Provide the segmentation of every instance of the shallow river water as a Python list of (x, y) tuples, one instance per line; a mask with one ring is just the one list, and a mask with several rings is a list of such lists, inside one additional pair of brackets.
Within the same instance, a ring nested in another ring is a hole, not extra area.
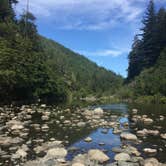
[[(131, 142), (125, 142), (120, 138), (120, 134), (113, 134), (113, 128), (109, 127), (93, 127), (86, 125), (83, 127), (73, 127), (70, 125), (64, 125), (64, 120), (69, 120), (72, 122), (75, 117), (84, 121), (84, 117), (78, 113), (77, 115), (75, 112), (75, 107), (69, 109), (72, 111), (68, 112), (58, 111), (63, 108), (47, 107), (47, 110), (54, 112), (47, 123), (49, 127), (49, 130), (42, 132), (43, 131), (37, 132), (30, 126), (29, 127), (30, 132), (24, 142), (25, 143), (30, 140), (32, 141), (36, 139), (42, 139), (46, 142), (52, 138), (64, 141), (65, 146), (68, 150), (67, 160), (72, 160), (76, 155), (82, 153), (86, 153), (90, 149), (100, 149), (104, 151), (110, 158), (110, 163), (114, 161), (115, 154), (111, 149), (115, 147), (120, 147), (128, 143), (136, 147), (144, 158), (148, 158), (149, 156), (143, 152), (143, 148), (152, 148), (157, 150), (157, 153), (153, 156), (163, 163), (166, 163), (166, 139), (162, 139), (160, 135), (166, 133), (166, 105), (141, 105), (133, 104), (135, 105), (121, 104), (104, 104), (102, 105), (97, 104), (93, 105), (89, 105), (86, 109), (94, 109), (99, 107), (103, 109), (107, 116), (102, 118), (108, 121), (112, 121), (112, 117), (115, 116), (120, 126), (124, 131), (136, 134), (136, 131), (144, 129), (157, 130), (161, 133), (156, 136), (138, 137), (142, 142), (138, 144)], [(138, 113), (140, 115), (146, 115), (154, 121), (151, 125), (146, 125), (140, 122), (133, 126), (131, 119), (132, 115), (131, 109), (135, 108), (139, 110)], [(41, 114), (37, 112), (32, 116), (31, 120), (33, 124), (39, 124), (41, 125), (45, 123), (41, 118)], [(28, 159), (31, 160), (37, 158), (32, 150), (28, 155)], [(10, 162), (3, 158), (0, 153), (1, 164), (8, 165)], [(88, 137), (93, 138), (90, 143), (83, 140)], [(12, 154), (8, 149), (2, 148), (3, 151), (7, 151), (11, 156)], [(130, 125), (124, 128), (123, 124), (127, 122)], [(31, 146), (31, 150), (33, 147), (33, 142)], [(165, 118), (161, 120), (161, 116)], [(1, 132), (0, 134), (2, 135), (5, 133)], [(104, 129), (108, 132), (103, 132)]]
[[(140, 109), (139, 114), (142, 115), (147, 115), (153, 119), (154, 123), (150, 125), (145, 126), (143, 123), (139, 123), (136, 127), (140, 130), (145, 129), (143, 128), (154, 130), (158, 130), (162, 133), (166, 133), (166, 119), (161, 121), (159, 120), (159, 116), (162, 115), (166, 116), (166, 107), (162, 105), (133, 105), (135, 106), (124, 104), (107, 104), (103, 105), (99, 105), (93, 106), (93, 108), (97, 107), (101, 107), (104, 111), (110, 112), (110, 115), (118, 115), (119, 119), (119, 121), (122, 125), (125, 121), (130, 123), (130, 116), (131, 112), (129, 111), (133, 108), (137, 108), (139, 111)], [(114, 159), (114, 157), (115, 153), (111, 151), (113, 147), (120, 147), (120, 146), (125, 143), (120, 139), (120, 134), (113, 134), (113, 129), (111, 128), (107, 130), (110, 131), (106, 134), (102, 133), (103, 128), (98, 128), (94, 130), (93, 130), (88, 134), (83, 134), (80, 139), (78, 136), (78, 140), (71, 144), (71, 146), (77, 147), (81, 150), (76, 152), (77, 153), (83, 152), (87, 152), (89, 149), (93, 149), (95, 148), (108, 151), (107, 152), (107, 153), (111, 160), (110, 161), (111, 163)], [(145, 158), (149, 157), (143, 151), (144, 148), (154, 148), (158, 150), (158, 153), (154, 156), (159, 159), (158, 160), (162, 162), (166, 162), (166, 140), (162, 140), (160, 136), (149, 136), (145, 138), (144, 138), (142, 142), (142, 143), (137, 145), (133, 144), (141, 152), (141, 156), (145, 157)], [(130, 132), (134, 134), (136, 134), (135, 130), (129, 124), (129, 126), (128, 130), (124, 130)], [(93, 141), (90, 143), (86, 143), (84, 140), (85, 137), (91, 137)], [(70, 153), (72, 154), (69, 153), (68, 157), (69, 159), (76, 155), (75, 153)], [(106, 144), (100, 147), (99, 143), (103, 142), (102, 143)], [(158, 128), (160, 125), (159, 129)]]

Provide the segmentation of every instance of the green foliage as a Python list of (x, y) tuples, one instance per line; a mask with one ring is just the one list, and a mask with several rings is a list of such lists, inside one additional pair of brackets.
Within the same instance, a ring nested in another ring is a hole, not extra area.
[(121, 87), (118, 91), (117, 94), (116, 94), (118, 98), (122, 100), (125, 99), (129, 99), (133, 98), (134, 94), (133, 96), (133, 92), (132, 89), (127, 86), (125, 86)]
[(47, 58), (47, 63), (51, 72), (52, 70), (52, 77), (56, 77), (63, 82), (64, 82), (67, 87), (71, 92), (75, 96), (79, 98), (84, 97), (90, 94), (95, 95), (104, 95), (112, 93), (115, 93), (116, 90), (121, 87), (122, 83), (123, 80), (121, 76), (118, 76), (114, 73), (103, 68), (99, 68), (96, 64), (90, 61), (84, 57), (78, 54), (74, 53), (74, 52), (51, 40), (41, 37), (41, 43)]
[(151, 0), (145, 17), (143, 23), (144, 25), (142, 37), (140, 40), (138, 37), (135, 38), (132, 50), (129, 55), (128, 81), (130, 81), (129, 86), (132, 90), (137, 102), (153, 102), (157, 103), (158, 102), (165, 103), (166, 89), (166, 12), (164, 8), (161, 8), (156, 14), (155, 11), (153, 1)]
[(164, 96), (159, 95), (161, 94), (157, 94), (153, 96), (140, 96), (136, 98), (135, 102), (138, 103), (144, 103), (149, 104), (153, 103), (158, 104), (166, 104), (166, 97)]
[(21, 15), (20, 19), (16, 19), (12, 6), (18, 2), (15, 0), (1, 0), (0, 3), (0, 78), (0, 101), (23, 100), (34, 100), (41, 99), (46, 101), (51, 100), (55, 101), (71, 99), (73, 96), (78, 98), (87, 96), (88, 94), (101, 96), (102, 95), (115, 92), (122, 84), (122, 78), (114, 73), (103, 68), (101, 68), (84, 57), (75, 53), (59, 44), (53, 41), (40, 36), (38, 35), (35, 23), (35, 18), (32, 13), (25, 12)]
[(137, 95), (154, 95), (158, 93), (159, 93), (164, 96), (166, 96), (166, 71), (166, 48), (161, 54), (161, 55), (158, 60), (155, 66), (152, 67), (143, 71), (137, 78), (136, 76), (134, 90)]
[(150, 68), (146, 69), (141, 72), (139, 76), (138, 76), (128, 85), (131, 90), (132, 88), (133, 93), (133, 97), (131, 97), (136, 99), (136, 102), (157, 103), (166, 103), (165, 101), (166, 91), (166, 68), (166, 49), (164, 49), (159, 57), (159, 58), (154, 66)]
[(19, 2), (16, 0), (1, 0), (0, 3), (0, 22), (6, 22), (6, 24), (9, 20), (14, 21), (15, 17), (15, 13), (13, 9), (13, 5), (17, 4)]
[(134, 77), (139, 75), (144, 69), (149, 68), (155, 65), (157, 60), (159, 57), (161, 52), (166, 46), (166, 12), (164, 8), (161, 8), (156, 14), (154, 5), (153, 0), (151, 0), (147, 9), (147, 11), (143, 20), (143, 24), (144, 26), (142, 29), (142, 34), (140, 40), (139, 37), (135, 38), (132, 50), (129, 55), (129, 61), (128, 76), (128, 80), (132, 80)]

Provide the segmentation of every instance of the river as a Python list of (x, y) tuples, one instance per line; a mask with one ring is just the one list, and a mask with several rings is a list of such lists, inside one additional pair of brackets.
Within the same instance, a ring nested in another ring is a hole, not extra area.
[[(84, 126), (78, 127), (75, 125), (67, 122), (77, 123), (79, 118), (81, 121), (85, 121), (85, 117), (83, 117), (81, 113), (76, 113), (77, 108), (73, 106), (68, 110), (69, 106), (62, 106), (52, 106), (46, 107), (44, 106), (43, 110), (47, 111), (52, 112), (49, 121), (45, 122), (46, 121), (41, 120), (42, 113), (34, 111), (32, 117), (29, 117), (30, 121), (30, 124), (39, 124), (41, 127), (44, 123), (48, 125), (48, 130), (43, 131), (39, 130), (37, 133), (31, 125), (27, 126), (28, 130), (30, 131), (23, 143), (25, 144), (29, 141), (33, 142), (30, 146), (32, 150), (36, 146), (32, 140), (44, 140), (41, 142), (46, 142), (53, 138), (57, 140), (62, 140), (68, 152), (66, 159), (70, 161), (78, 154), (82, 154), (87, 152), (91, 149), (99, 149), (105, 152), (110, 158), (109, 163), (111, 163), (114, 161), (114, 157), (116, 153), (111, 150), (114, 148), (119, 148), (127, 144), (120, 137), (120, 133), (114, 133), (115, 128), (101, 125), (92, 127), (88, 123)], [(143, 158), (148, 158), (150, 154), (146, 154), (143, 150), (145, 148), (152, 148), (157, 150), (157, 153), (150, 155), (156, 158), (162, 163), (166, 163), (166, 140), (161, 138), (160, 133), (166, 133), (166, 105), (148, 105), (126, 104), (90, 104), (84, 109), (92, 110), (99, 107), (103, 109), (105, 113), (103, 119), (107, 121), (112, 121), (114, 117), (119, 124), (119, 128), (126, 132), (129, 132), (135, 134), (139, 130), (145, 129), (152, 130), (156, 130), (160, 132), (155, 136), (150, 135), (142, 137), (139, 137), (141, 143), (126, 142), (137, 148)], [(153, 119), (153, 123), (146, 125), (140, 121), (133, 125), (132, 116), (132, 109), (134, 108), (138, 109), (139, 116), (143, 116), (145, 115), (149, 118)], [(8, 163), (12, 163), (10, 157), (4, 157), (4, 154), (12, 155), (12, 153), (10, 147), (3, 147), (0, 154), (1, 164), (4, 165), (8, 165)], [(11, 134), (6, 130), (1, 129), (10, 118), (1, 119), (1, 124), (0, 136), (11, 136)], [(28, 159), (32, 160), (36, 158), (35, 151), (31, 150), (28, 155)], [(18, 107), (15, 111), (15, 115), (11, 116), (19, 117), (19, 112)], [(87, 142), (83, 139), (90, 137), (92, 141)], [(37, 105), (32, 108), (39, 109)], [(60, 110), (67, 110), (68, 111), (62, 111)], [(5, 152), (7, 153), (2, 153), (2, 151)], [(125, 126), (124, 124), (129, 124)], [(2, 111), (1, 116), (2, 118)]]

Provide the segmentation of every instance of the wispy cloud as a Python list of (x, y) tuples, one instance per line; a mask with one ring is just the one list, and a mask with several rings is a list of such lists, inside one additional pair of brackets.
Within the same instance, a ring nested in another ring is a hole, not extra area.
[[(134, 0), (49, 0), (45, 1), (37, 0), (30, 0), (30, 10), (36, 15), (39, 20), (44, 19), (45, 22), (50, 22), (48, 23), (54, 24), (55, 27), (61, 29), (66, 29), (89, 30), (97, 30), (106, 29), (116, 25), (117, 24), (121, 22), (126, 22), (126, 23), (134, 21), (141, 15), (144, 9), (139, 6), (135, 3), (134, 4)], [(20, 1), (17, 8), (18, 13), (21, 13), (23, 9), (25, 9), (26, 4), (26, 0), (20, 0)]]
[(83, 55), (85, 55), (89, 57), (95, 56), (102, 57), (117, 57), (122, 55), (128, 51), (121, 50), (107, 49), (104, 50), (90, 51), (79, 50), (75, 50), (75, 52), (77, 52)]

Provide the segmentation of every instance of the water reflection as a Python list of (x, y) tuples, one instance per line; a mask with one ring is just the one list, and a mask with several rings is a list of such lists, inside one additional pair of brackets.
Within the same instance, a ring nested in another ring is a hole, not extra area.
[[(33, 143), (34, 139), (39, 140), (43, 139), (43, 142), (47, 142), (50, 141), (50, 138), (63, 141), (68, 149), (67, 159), (71, 161), (75, 155), (82, 153), (86, 153), (90, 149), (100, 149), (104, 151), (110, 158), (110, 162), (112, 162), (115, 154), (111, 149), (115, 147), (120, 147), (129, 143), (134, 146), (141, 152), (141, 156), (146, 157), (144, 158), (150, 157), (142, 151), (145, 148), (152, 148), (157, 149), (157, 153), (155, 157), (157, 157), (160, 162), (166, 162), (166, 140), (161, 139), (160, 135), (154, 136), (138, 137), (143, 142), (139, 144), (134, 144), (131, 142), (122, 141), (120, 138), (120, 133), (123, 131), (132, 132), (130, 133), (136, 134), (137, 130), (141, 130), (145, 128), (152, 130), (159, 130), (160, 133), (166, 133), (166, 119), (160, 120), (161, 115), (166, 118), (166, 106), (162, 105), (148, 105), (141, 105), (133, 104), (135, 105), (121, 104), (95, 104), (91, 105), (85, 107), (88, 109), (94, 109), (100, 106), (105, 112), (103, 118), (102, 116), (97, 120), (99, 123), (106, 122), (107, 125), (99, 124), (95, 126), (91, 122), (93, 115), (90, 119), (86, 118), (84, 114), (82, 114), (83, 109), (78, 109), (74, 106), (71, 107), (67, 106), (68, 110), (67, 111), (66, 106), (60, 107), (54, 106), (46, 107), (44, 111), (52, 112), (50, 117), (48, 121), (43, 121), (41, 117), (43, 114), (37, 106), (33, 108), (35, 112), (30, 120), (30, 126), (26, 126), (30, 132), (24, 142), (25, 143), (31, 141), (30, 147), (32, 150), (29, 155), (30, 160), (37, 158), (32, 148), (38, 146)], [(137, 108), (139, 116), (146, 115), (150, 118), (152, 118), (154, 122), (149, 125), (145, 125), (140, 121), (137, 123), (133, 124), (132, 119), (133, 115), (130, 109)], [(40, 129), (44, 124), (48, 126), (49, 129), (45, 132)], [(85, 122), (86, 125), (82, 127), (78, 127), (78, 122)], [(87, 137), (91, 137), (92, 141), (88, 143), (83, 140)], [(36, 123), (40, 127), (38, 131), (32, 126)], [(111, 125), (107, 122), (116, 122), (115, 124)], [(69, 121), (70, 123), (65, 123), (65, 121)], [(10, 151), (5, 149), (7, 151), (8, 151), (10, 155)], [(35, 111), (35, 109), (40, 111)]]
[[(119, 147), (125, 142), (122, 142), (119, 135), (117, 134), (113, 134), (113, 129), (109, 129), (107, 134), (102, 133), (103, 128), (98, 128), (90, 133), (89, 135), (86, 134), (81, 136), (83, 137), (69, 146), (72, 147), (76, 147), (78, 151), (74, 152), (70, 152), (67, 157), (67, 159), (72, 159), (76, 154), (83, 153), (87, 152), (90, 149), (99, 149), (104, 150), (111, 159), (111, 163), (115, 154), (112, 150), (113, 147)], [(117, 115), (119, 119), (119, 123), (122, 124), (128, 122), (129, 124), (131, 123), (130, 119), (131, 115), (130, 109), (133, 108), (137, 108), (141, 111), (139, 112), (142, 116), (143, 115), (145, 114), (151, 117), (152, 117), (155, 121), (158, 116), (163, 115), (165, 116), (166, 114), (165, 110), (165, 106), (158, 106), (153, 107), (152, 105), (150, 106), (145, 106), (135, 105), (135, 107), (132, 106), (134, 105), (118, 104), (108, 104), (104, 105), (99, 105), (91, 106), (90, 108), (94, 109), (95, 108), (100, 107), (106, 111), (110, 112), (111, 114), (109, 115)], [(143, 153), (143, 149), (148, 147), (151, 148), (157, 148), (158, 152), (156, 156), (160, 161), (165, 162), (166, 160), (165, 158), (166, 154), (166, 141), (161, 139), (160, 136), (155, 137), (151, 136), (142, 140), (142, 143), (138, 145), (130, 143), (134, 146), (137, 147), (140, 152), (141, 152), (142, 156), (146, 158), (148, 157), (147, 155)], [(127, 131), (131, 132), (135, 134), (136, 134), (135, 128), (139, 130), (140, 130), (146, 127), (146, 128), (151, 129), (155, 129), (155, 126), (161, 126), (161, 128), (160, 132), (166, 133), (166, 121), (158, 121), (158, 120), (152, 125), (146, 126), (143, 124), (139, 124), (139, 123), (134, 127), (136, 128), (129, 127)], [(84, 139), (87, 136), (92, 138), (93, 141), (89, 143), (85, 142)], [(102, 142), (102, 146), (98, 145)]]

